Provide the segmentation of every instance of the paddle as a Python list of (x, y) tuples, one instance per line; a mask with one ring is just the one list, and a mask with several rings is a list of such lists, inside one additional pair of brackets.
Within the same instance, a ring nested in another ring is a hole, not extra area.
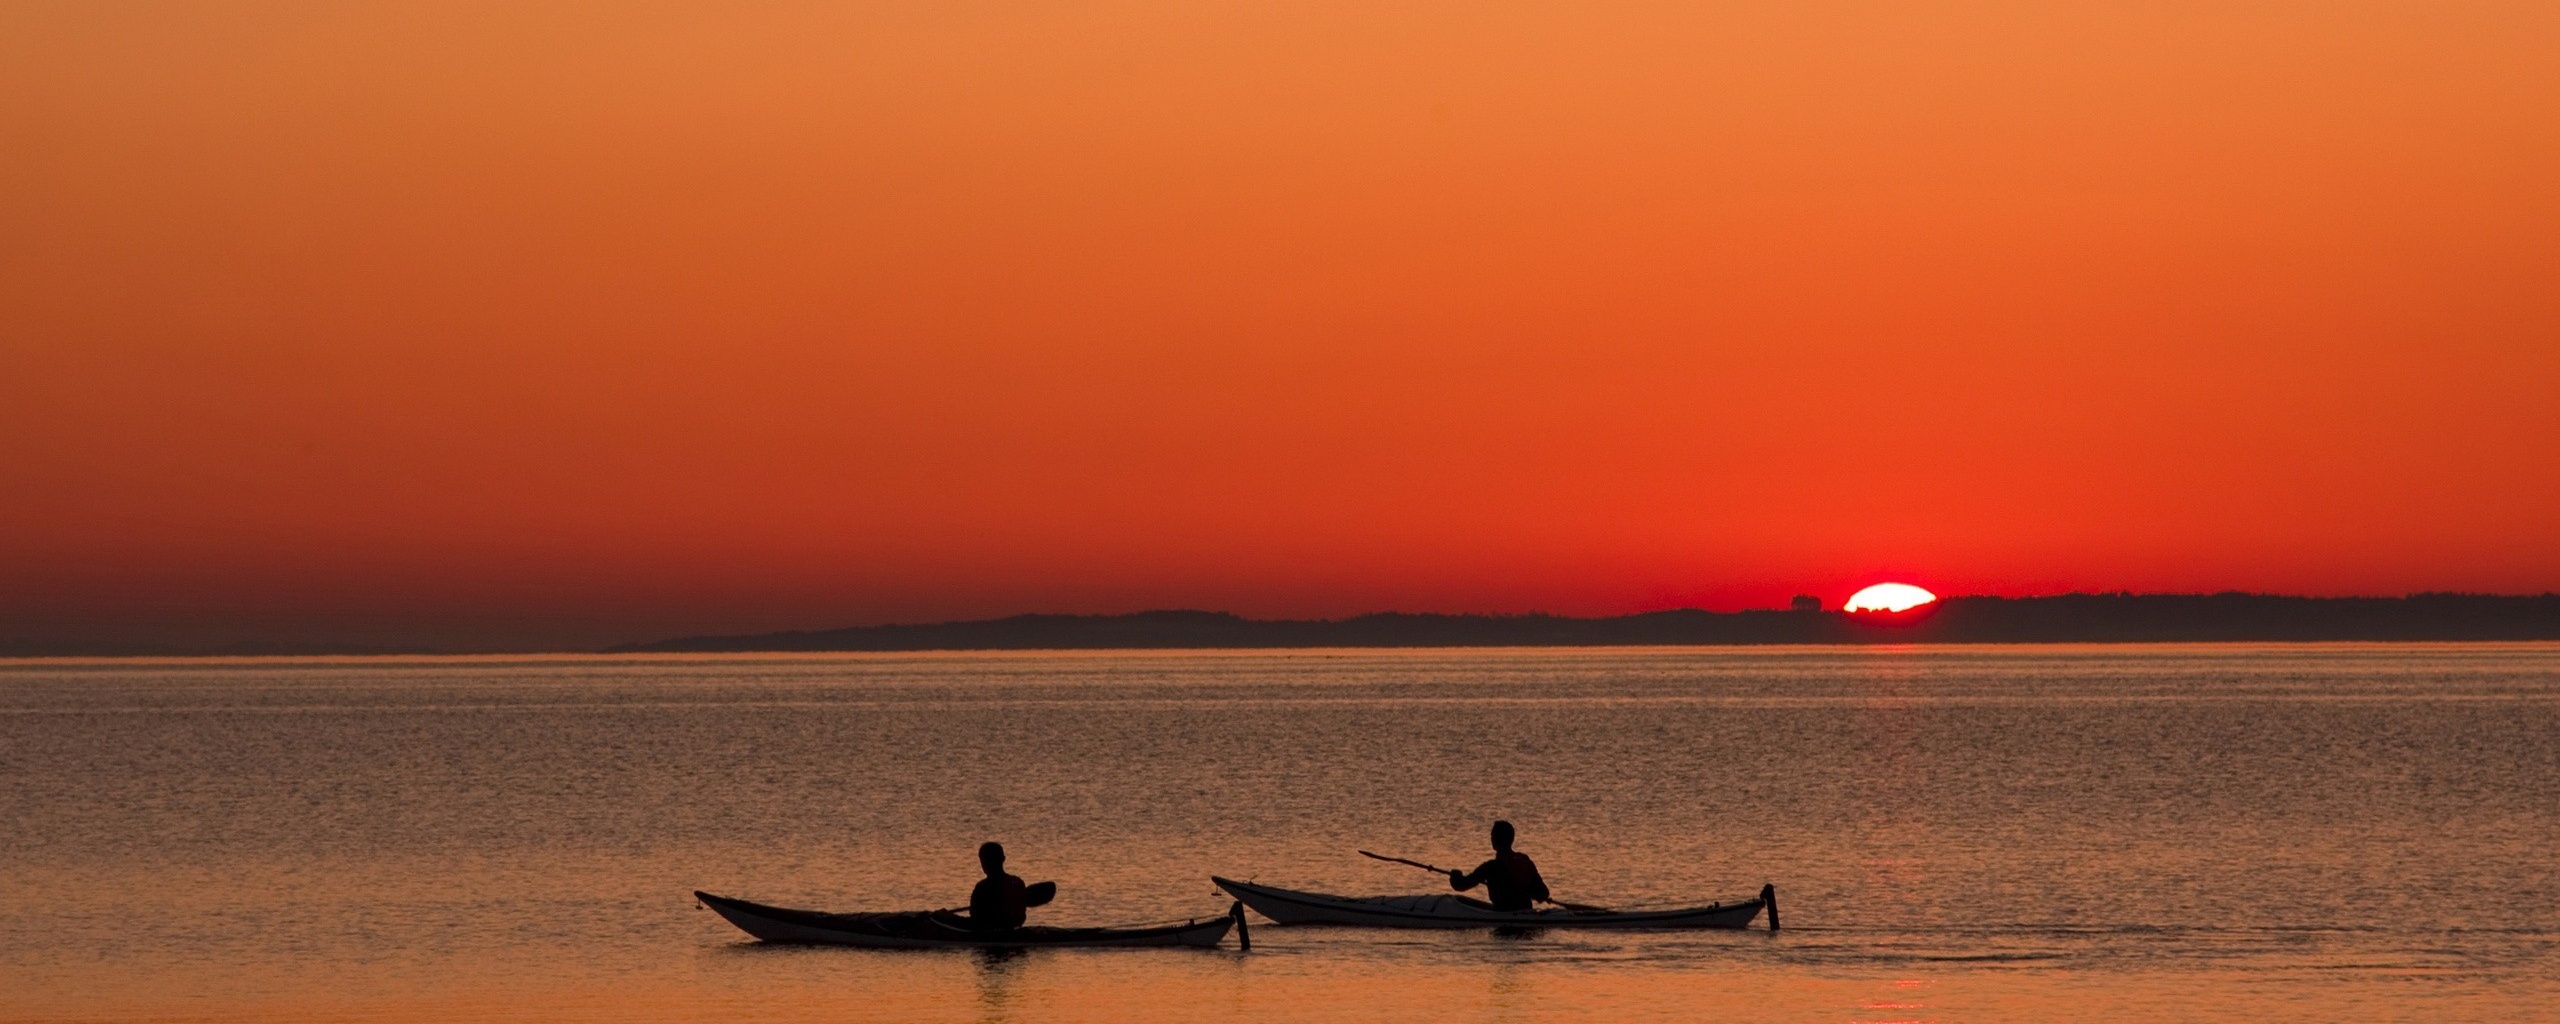
[[(1024, 906), (1028, 908), (1044, 906), (1053, 901), (1057, 893), (1057, 885), (1053, 880), (1029, 884), (1025, 890)], [(944, 908), (928, 912), (934, 914), (956, 914), (968, 908), (962, 907)]]
[[(1384, 855), (1364, 850), (1359, 850), (1360, 855), (1383, 861), (1407, 865), (1445, 875), (1454, 873), (1447, 869), (1408, 859)], [(1611, 913), (1607, 908), (1548, 899), (1544, 902), (1578, 913)]]
[(1450, 873), (1448, 869), (1444, 869), (1428, 864), (1412, 860), (1384, 855), (1364, 850), (1359, 850), (1360, 855), (1383, 861), (1402, 864), (1442, 874)]

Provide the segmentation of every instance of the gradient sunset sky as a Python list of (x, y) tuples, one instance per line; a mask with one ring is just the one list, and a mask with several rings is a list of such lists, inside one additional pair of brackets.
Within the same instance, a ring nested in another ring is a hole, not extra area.
[(587, 645), (681, 633), (1179, 606), (1298, 617), (1386, 610), (1617, 612), (1765, 606), (1898, 578), (1945, 593), (2242, 589), (2319, 594), (2560, 589), (2560, 4), (2544, 2), (1404, 3), (116, 3), (11, 1), (0, 19), (0, 641), (207, 643), (250, 638), (459, 648)]

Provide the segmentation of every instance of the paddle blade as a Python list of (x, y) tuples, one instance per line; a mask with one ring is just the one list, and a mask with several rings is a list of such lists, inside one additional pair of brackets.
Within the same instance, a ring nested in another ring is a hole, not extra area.
[(1043, 881), (1027, 886), (1025, 892), (1025, 907), (1043, 906), (1053, 901), (1057, 893), (1057, 884), (1053, 881)]

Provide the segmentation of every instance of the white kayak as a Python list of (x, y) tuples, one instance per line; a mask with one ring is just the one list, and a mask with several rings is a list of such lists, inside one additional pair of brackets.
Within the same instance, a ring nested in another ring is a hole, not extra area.
[(1684, 908), (1648, 910), (1569, 909), (1557, 906), (1518, 912), (1496, 910), (1485, 902), (1452, 894), (1351, 897), (1265, 886), (1212, 876), (1215, 884), (1261, 915), (1281, 924), (1324, 924), (1380, 927), (1456, 929), (1489, 927), (1639, 929), (1742, 929), (1767, 909), (1772, 930), (1778, 928), (1774, 887), (1765, 885), (1757, 897), (1736, 902)]

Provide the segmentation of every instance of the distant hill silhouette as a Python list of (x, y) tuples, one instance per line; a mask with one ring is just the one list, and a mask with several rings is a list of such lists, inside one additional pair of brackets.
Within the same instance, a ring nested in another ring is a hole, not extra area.
[(1829, 611), (1669, 611), (1599, 618), (1382, 613), (1337, 620), (1255, 620), (1217, 611), (1152, 611), (1121, 615), (1020, 615), (1001, 619), (670, 639), (615, 648), (617, 652), (876, 651), (1071, 649), (1966, 643), (2293, 641), (2441, 641), (2560, 640), (2560, 595), (2513, 596), (2433, 593), (2391, 598), (2316, 598), (2234, 593), (2199, 595), (2118, 593), (2017, 598), (1953, 597), (1898, 616)]

